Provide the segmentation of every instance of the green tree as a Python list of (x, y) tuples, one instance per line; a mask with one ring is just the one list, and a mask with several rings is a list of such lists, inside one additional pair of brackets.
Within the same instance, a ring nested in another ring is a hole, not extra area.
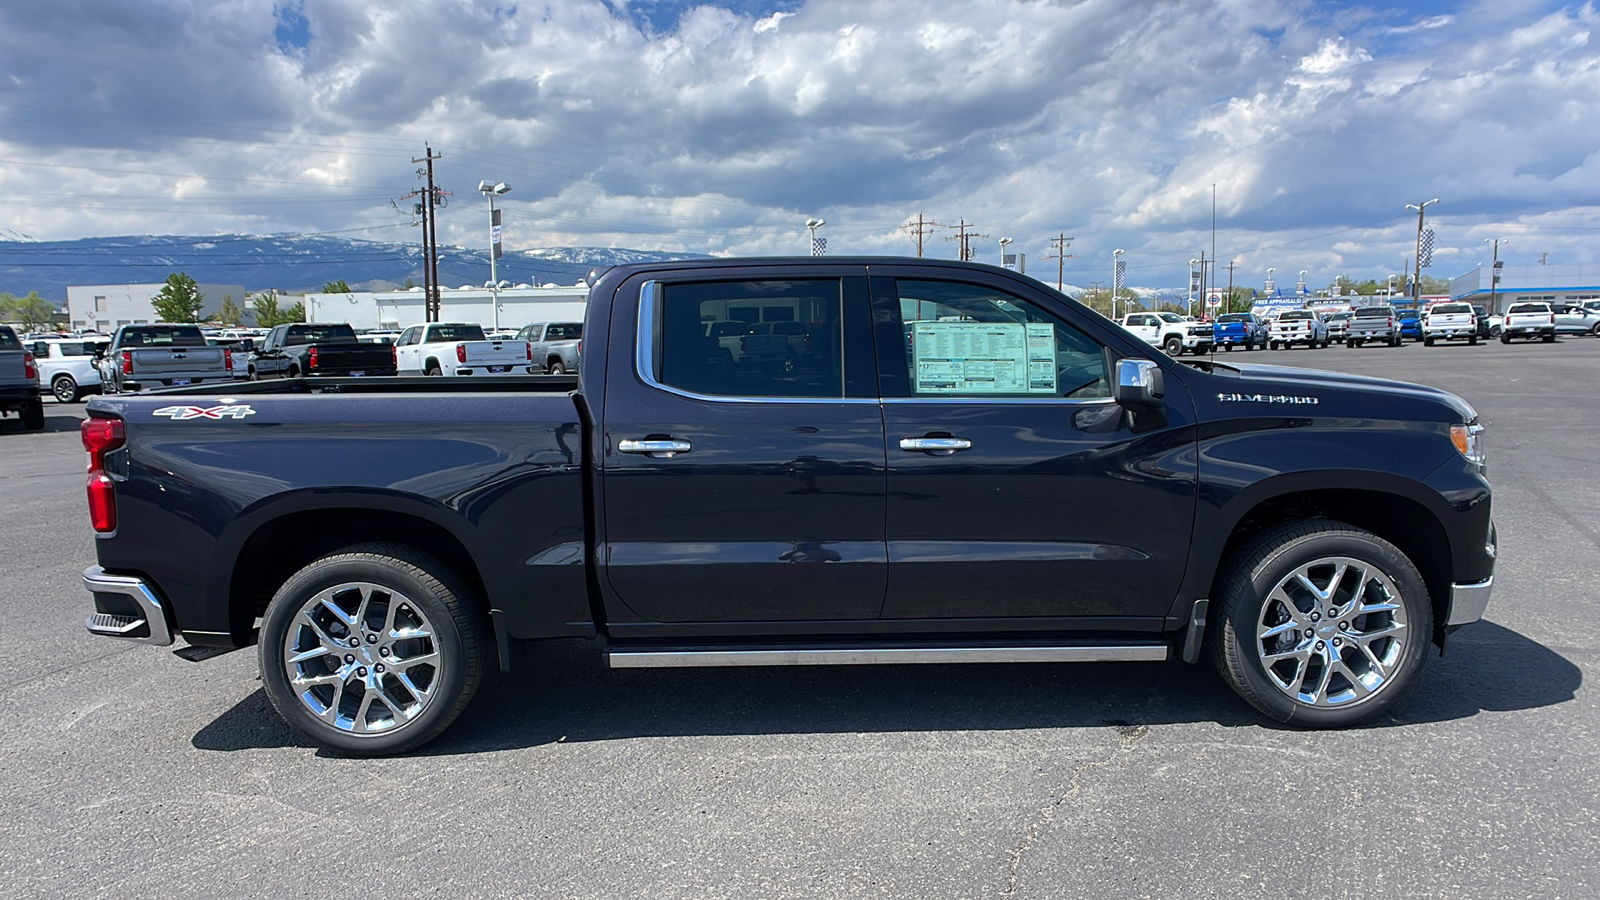
[(237, 327), (242, 321), (244, 310), (234, 302), (231, 294), (224, 294), (218, 312), (218, 318), (222, 324), (231, 327)]
[(408, 277), (404, 285), (404, 289), (409, 290), (413, 289), (415, 286), (414, 282), (412, 278)]
[(279, 320), (276, 324), (299, 323), (305, 321), (305, 310), (303, 302), (298, 301), (281, 313)]
[(353, 293), (352, 289), (345, 280), (341, 279), (333, 281), (329, 281), (324, 284), (321, 291), (323, 293)]
[(56, 310), (54, 305), (40, 297), (36, 290), (19, 299), (10, 293), (0, 293), (0, 322), (9, 322), (21, 325), (25, 330), (34, 331), (49, 325)]
[(259, 294), (252, 303), (257, 326), (263, 328), (271, 328), (280, 323), (280, 318), (282, 314), (279, 310), (275, 294)]
[(157, 314), (158, 322), (193, 323), (198, 321), (204, 304), (204, 299), (195, 281), (184, 273), (178, 272), (169, 275), (163, 288), (152, 300), (152, 304)]

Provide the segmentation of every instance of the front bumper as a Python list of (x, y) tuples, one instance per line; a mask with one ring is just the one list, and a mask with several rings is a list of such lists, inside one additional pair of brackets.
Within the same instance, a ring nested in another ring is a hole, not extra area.
[(82, 577), (84, 586), (92, 594), (95, 612), (86, 620), (85, 627), (92, 634), (159, 646), (169, 646), (175, 642), (175, 632), (167, 615), (167, 605), (151, 583), (138, 576), (111, 575), (98, 565), (85, 570)]
[(1447, 623), (1447, 627), (1453, 628), (1479, 621), (1485, 612), (1491, 595), (1494, 580), (1492, 576), (1484, 581), (1472, 584), (1451, 584), (1451, 610)]

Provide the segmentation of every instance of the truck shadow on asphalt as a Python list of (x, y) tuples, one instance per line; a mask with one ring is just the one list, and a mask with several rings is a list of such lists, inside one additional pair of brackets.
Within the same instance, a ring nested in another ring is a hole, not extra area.
[[(1209, 665), (1116, 663), (768, 668), (610, 670), (587, 642), (553, 642), (525, 652), (513, 674), (496, 674), (451, 729), (416, 754), (453, 755), (531, 747), (560, 742), (587, 742), (653, 736), (999, 730), (1212, 722), (1231, 727), (1286, 728), (1259, 716), (1228, 690)], [(1382, 728), (1469, 718), (1483, 711), (1505, 712), (1550, 706), (1572, 700), (1582, 681), (1581, 669), (1545, 646), (1490, 621), (1452, 635), (1446, 655), (1430, 657), (1420, 686), (1404, 704), (1367, 727)], [(191, 742), (196, 749), (222, 751), (310, 745), (285, 725), (258, 689), (196, 733)]]
[(20, 433), (50, 433), (73, 432), (79, 431), (83, 418), (78, 416), (66, 415), (51, 415), (52, 406), (47, 405), (43, 429), (36, 431), (30, 432), (23, 428), (21, 419), (15, 416), (6, 416), (0, 417), (0, 434), (15, 432)]

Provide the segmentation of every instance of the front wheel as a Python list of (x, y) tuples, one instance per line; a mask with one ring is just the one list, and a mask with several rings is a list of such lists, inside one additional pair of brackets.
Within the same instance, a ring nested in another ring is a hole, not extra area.
[(1511, 342), (1509, 335), (1502, 333), (1499, 338), (1500, 342), (1507, 345)]
[(460, 580), (438, 560), (410, 547), (393, 544), (357, 545), (312, 562), (283, 583), (266, 610), (260, 634), (260, 669), (267, 696), (278, 713), (297, 731), (320, 746), (356, 757), (405, 752), (435, 738), (466, 708), (484, 675), (484, 627)]
[(1218, 636), (1212, 646), (1214, 662), (1232, 688), (1253, 707), (1277, 721), (1313, 728), (1345, 727), (1365, 721), (1389, 708), (1413, 687), (1423, 666), (1432, 630), (1432, 609), (1427, 590), (1415, 565), (1395, 546), (1371, 533), (1340, 523), (1323, 520), (1288, 523), (1268, 530), (1247, 544), (1234, 559), (1224, 582)]
[(1547, 343), (1553, 343), (1556, 339), (1556, 335), (1553, 333), (1549, 333), (1542, 336), (1542, 340)]
[(51, 385), (52, 394), (59, 403), (76, 403), (80, 397), (80, 390), (75, 380), (69, 374), (60, 374), (53, 379)]
[(1176, 357), (1181, 354), (1183, 349), (1181, 339), (1176, 336), (1169, 336), (1163, 343), (1163, 350), (1170, 356)]
[(437, 362), (430, 362), (425, 371), (425, 376), (442, 376), (442, 370)]

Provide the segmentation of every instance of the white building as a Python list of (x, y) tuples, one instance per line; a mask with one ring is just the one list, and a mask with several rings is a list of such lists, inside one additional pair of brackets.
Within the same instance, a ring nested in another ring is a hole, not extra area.
[[(572, 286), (522, 284), (500, 290), (497, 310), (491, 290), (481, 287), (444, 288), (440, 293), (441, 308), (440, 321), (479, 323), (488, 331), (496, 327), (513, 329), (537, 322), (582, 320), (589, 288), (582, 283)], [(386, 292), (312, 293), (305, 296), (307, 322), (347, 323), (358, 330), (398, 330), (427, 321), (423, 288), (417, 288)]]
[[(124, 325), (154, 323), (158, 318), (151, 301), (165, 288), (165, 283), (143, 284), (68, 286), (67, 312), (71, 330), (92, 330), (107, 334)], [(199, 289), (203, 298), (202, 320), (215, 317), (225, 295), (230, 295), (235, 303), (246, 311), (246, 326), (254, 323), (246, 289), (242, 285), (199, 284)]]
[(1523, 301), (1573, 302), (1600, 298), (1600, 265), (1529, 265), (1525, 266), (1502, 266), (1500, 283), (1491, 286), (1490, 266), (1480, 266), (1450, 280), (1450, 299), (1486, 305), (1492, 303), (1491, 314), (1502, 314), (1510, 303)]

